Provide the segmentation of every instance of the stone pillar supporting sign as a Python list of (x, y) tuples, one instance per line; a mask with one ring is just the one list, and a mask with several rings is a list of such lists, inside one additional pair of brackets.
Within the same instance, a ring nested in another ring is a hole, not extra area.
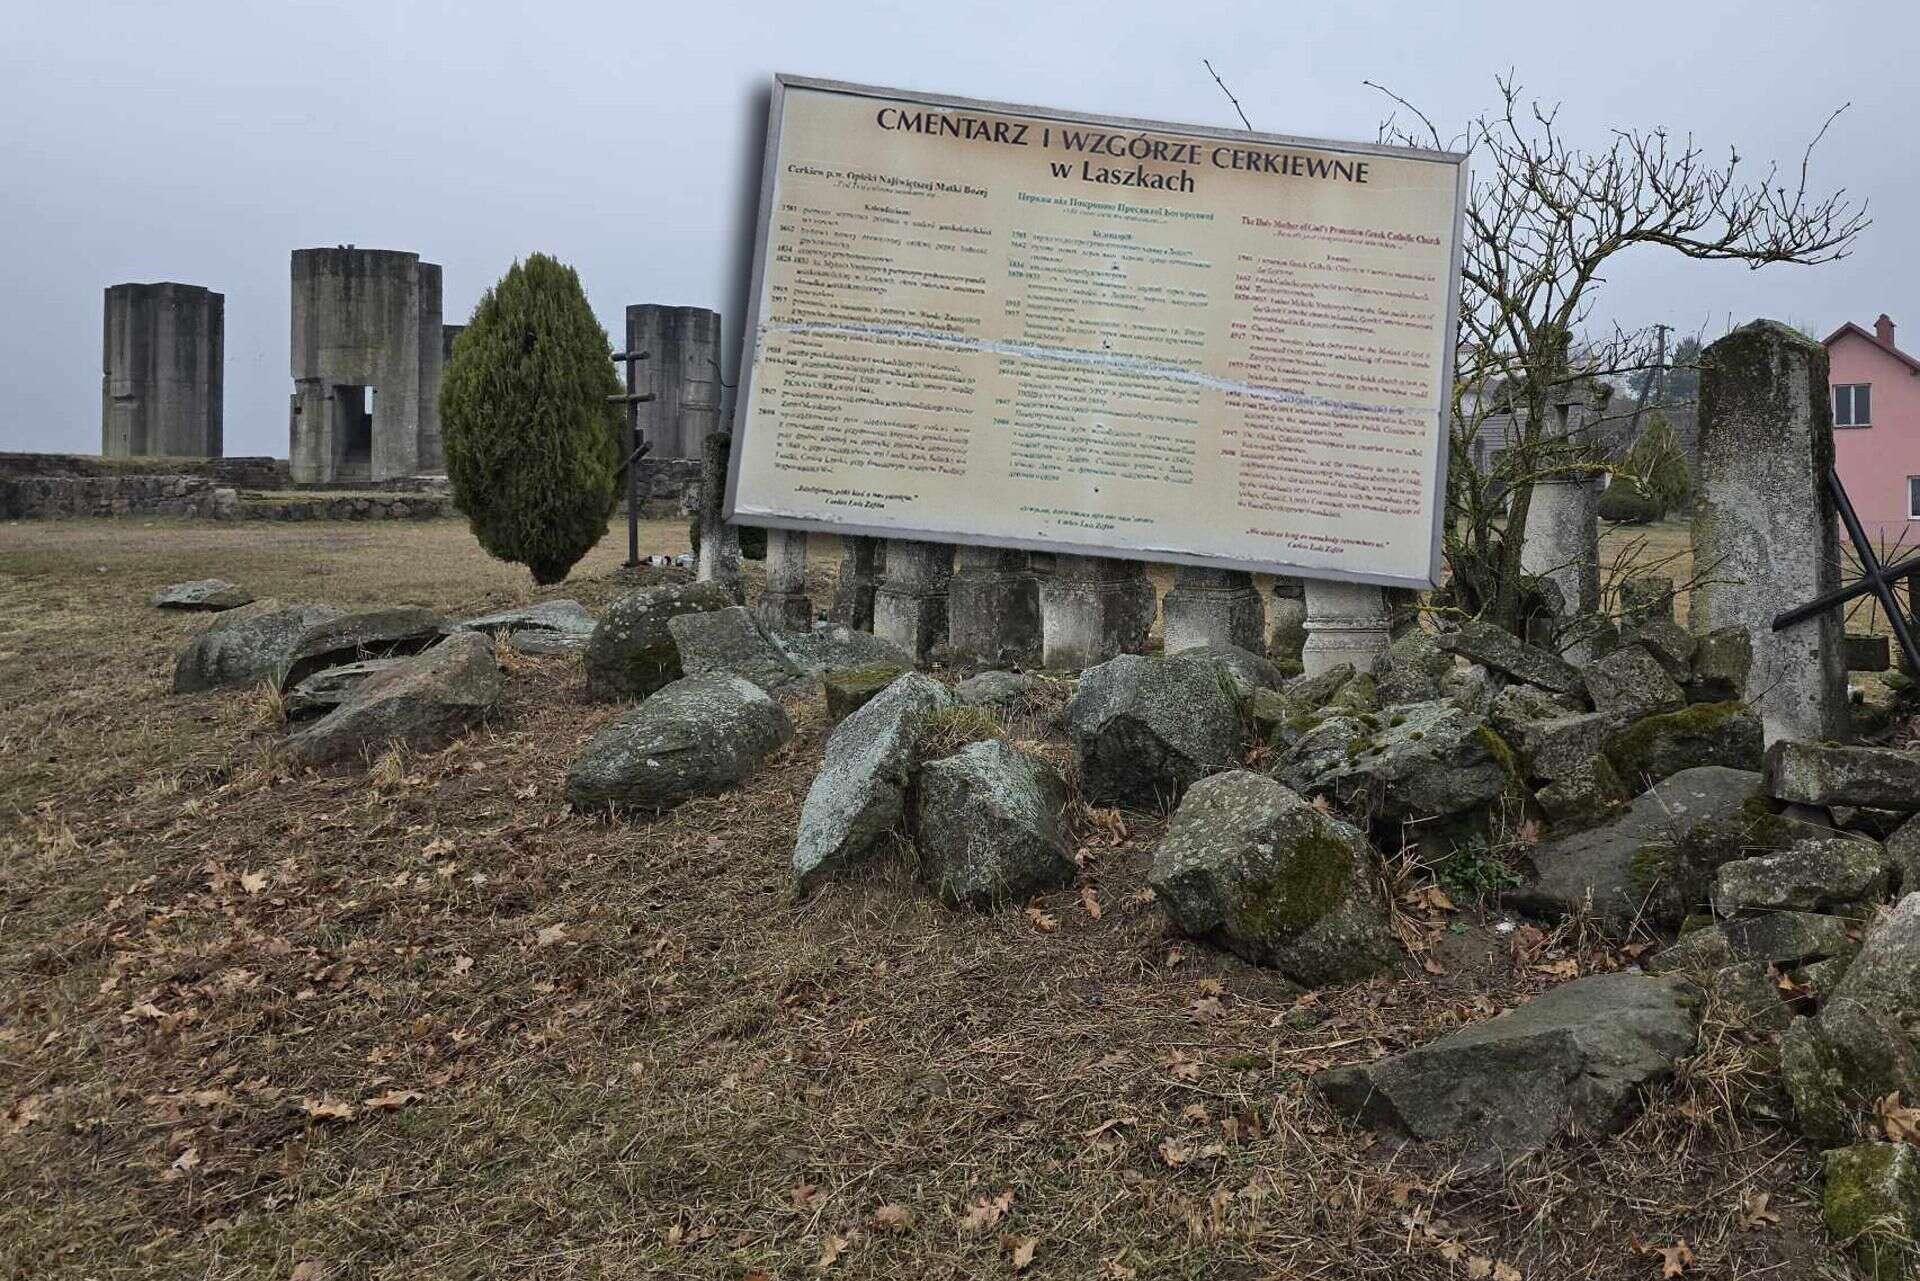
[(1391, 614), (1383, 589), (1377, 586), (1309, 580), (1305, 584), (1305, 638), (1302, 654), (1305, 675), (1317, 675), (1347, 662), (1358, 672), (1370, 672), (1376, 660), (1387, 650), (1391, 642)]
[(1157, 607), (1156, 592), (1143, 562), (1057, 553), (1053, 574), (1039, 585), (1044, 665), (1051, 669), (1083, 669), (1103, 662), (1123, 652), (1143, 652)]
[(832, 622), (859, 630), (872, 631), (874, 624), (874, 600), (884, 562), (884, 541), (870, 536), (841, 535), (842, 557), (836, 581), (834, 600), (829, 615)]
[(699, 516), (700, 544), (697, 557), (696, 576), (698, 581), (720, 583), (738, 599), (745, 599), (740, 569), (741, 553), (738, 529), (723, 518), (724, 498), (732, 438), (729, 434), (716, 432), (707, 435), (703, 442)]
[(873, 634), (892, 642), (913, 655), (916, 662), (924, 662), (935, 646), (947, 642), (949, 593), (954, 551), (952, 544), (889, 539), (885, 550), (885, 569), (873, 600)]
[(1304, 583), (1296, 578), (1277, 576), (1272, 587), (1273, 601), (1271, 634), (1268, 647), (1268, 656), (1276, 662), (1298, 664), (1302, 662), (1302, 653), (1306, 638), (1306, 620), (1307, 612)]
[(1203, 645), (1231, 645), (1258, 654), (1263, 650), (1266, 611), (1249, 572), (1218, 568), (1178, 566), (1173, 585), (1162, 602), (1163, 650), (1168, 654)]
[(1041, 636), (1037, 579), (1029, 567), (1026, 551), (961, 545), (958, 549), (948, 600), (949, 647), (955, 661), (984, 666), (1027, 665), (1039, 656)]
[(1699, 410), (1697, 494), (1692, 525), (1695, 584), (1689, 622), (1697, 634), (1737, 625), (1750, 636), (1752, 657), (1744, 695), (1760, 715), (1766, 740), (1839, 738), (1848, 730), (1841, 611), (1833, 610), (1777, 633), (1770, 628), (1773, 616), (1838, 587), (1836, 513), (1826, 479), (1834, 458), (1826, 350), (1777, 321), (1755, 321), (1716, 341), (1703, 352)]
[(806, 573), (808, 554), (808, 534), (804, 531), (768, 529), (765, 584), (756, 607), (756, 616), (765, 629), (775, 632), (804, 632), (812, 630), (813, 606), (807, 592)]

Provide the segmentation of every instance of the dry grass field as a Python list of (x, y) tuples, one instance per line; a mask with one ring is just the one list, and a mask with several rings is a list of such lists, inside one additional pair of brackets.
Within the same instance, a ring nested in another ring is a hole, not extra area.
[[(507, 702), (495, 723), (442, 751), (302, 773), (275, 763), (273, 705), (257, 694), (168, 695), (173, 656), (205, 618), (148, 609), (151, 589), (213, 574), (287, 600), (431, 605), (459, 613), (532, 598), (523, 570), (485, 560), (462, 525), (73, 523), (0, 525), (0, 1276), (15, 1278), (797, 1278), (1649, 1279), (1688, 1249), (1687, 1279), (1848, 1277), (1819, 1230), (1812, 1154), (1780, 1127), (1765, 1053), (1710, 1016), (1701, 1049), (1621, 1136), (1574, 1140), (1502, 1172), (1472, 1176), (1344, 1126), (1305, 1094), (1308, 1073), (1418, 1043), (1576, 974), (1631, 964), (1632, 953), (1570, 931), (1501, 930), (1466, 894), (1445, 908), (1418, 867), (1392, 858), (1411, 958), (1394, 980), (1313, 993), (1170, 933), (1142, 887), (1161, 815), (1080, 810), (1081, 884), (1020, 909), (974, 917), (940, 910), (896, 871), (793, 905), (786, 884), (796, 813), (819, 762), (826, 726), (818, 700), (796, 704), (796, 739), (739, 791), (642, 822), (570, 814), (561, 797), (566, 763), (615, 706), (588, 702), (573, 660), (510, 657)], [(600, 604), (619, 588), (617, 532), (550, 595)], [(650, 525), (648, 550), (679, 551), (683, 528)]]

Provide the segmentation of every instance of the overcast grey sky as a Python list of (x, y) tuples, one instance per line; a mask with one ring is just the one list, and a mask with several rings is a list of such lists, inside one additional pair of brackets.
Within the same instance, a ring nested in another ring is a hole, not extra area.
[(226, 293), (226, 452), (287, 454), (289, 250), (342, 243), (411, 250), (444, 265), (446, 320), (459, 321), (516, 255), (546, 250), (577, 266), (598, 313), (616, 340), (628, 302), (694, 303), (725, 311), (735, 341), (739, 190), (758, 127), (752, 95), (776, 71), (1186, 123), (1234, 124), (1233, 112), (1200, 63), (1211, 56), (1260, 130), (1370, 140), (1386, 103), (1361, 80), (1385, 81), (1446, 125), (1492, 104), (1494, 75), (1511, 67), (1537, 96), (1561, 102), (1568, 130), (1602, 144), (1611, 125), (1663, 125), (1754, 158), (1794, 161), (1832, 107), (1852, 102), (1817, 156), (1814, 179), (1870, 197), (1875, 223), (1848, 262), (1814, 269), (1713, 266), (1660, 257), (1625, 262), (1603, 289), (1600, 317), (1694, 331), (1767, 314), (1819, 330), (1886, 312), (1909, 323), (1902, 344), (1920, 351), (1920, 111), (1915, 100), (1920, 4), (1732, 2), (1493, 5), (1426, 0), (1218, 3), (1211, 0), (985, 3), (829, 0), (581, 3), (339, 3), (67, 2), (13, 4), (0, 33), (0, 372), (9, 393), (0, 417), (0, 448), (98, 451), (102, 288), (114, 282), (175, 279)]

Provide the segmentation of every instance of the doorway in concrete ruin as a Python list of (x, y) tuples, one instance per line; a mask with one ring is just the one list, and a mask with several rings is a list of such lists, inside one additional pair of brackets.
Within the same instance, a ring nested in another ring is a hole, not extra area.
[(372, 385), (334, 385), (332, 401), (335, 420), (333, 437), (336, 444), (335, 480), (370, 480), (372, 443), (376, 390)]

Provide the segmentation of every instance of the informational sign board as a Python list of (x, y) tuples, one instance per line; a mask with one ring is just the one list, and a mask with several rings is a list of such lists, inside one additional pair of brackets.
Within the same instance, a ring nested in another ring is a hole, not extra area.
[(739, 523), (1211, 565), (1389, 585), (1426, 586), (1437, 579), (1466, 162), (1461, 155), (1115, 119), (779, 76), (775, 83), (726, 510)]

